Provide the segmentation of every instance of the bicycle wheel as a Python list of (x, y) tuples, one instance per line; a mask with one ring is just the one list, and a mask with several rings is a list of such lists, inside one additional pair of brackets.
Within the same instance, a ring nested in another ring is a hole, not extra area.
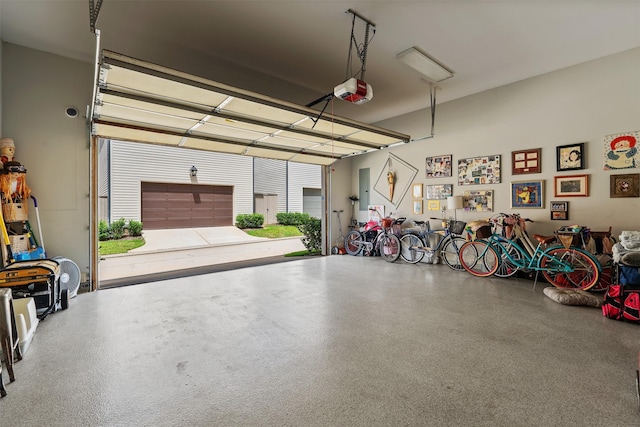
[(596, 261), (580, 249), (574, 248), (555, 247), (544, 252), (539, 261), (539, 265), (546, 280), (557, 288), (578, 288), (583, 290), (587, 290), (593, 287), (599, 281), (599, 267)]
[(500, 241), (496, 243), (500, 246), (499, 251), (499, 265), (494, 275), (501, 278), (507, 278), (513, 276), (519, 270), (522, 256), (519, 250), (510, 242), (504, 241)]
[(597, 257), (597, 258), (601, 266), (600, 277), (598, 281), (589, 291), (596, 292), (605, 292), (612, 283), (613, 275), (613, 269), (612, 260), (611, 256), (607, 255), (601, 255)]
[(362, 250), (364, 246), (363, 241), (364, 243), (364, 238), (361, 232), (357, 230), (353, 230), (346, 235), (344, 246), (347, 254), (352, 255), (358, 255)]
[(443, 239), (440, 255), (446, 265), (452, 269), (456, 271), (463, 271), (464, 269), (460, 261), (460, 250), (462, 246), (467, 242), (463, 237), (449, 235)]
[(379, 240), (379, 244), (380, 254), (383, 259), (388, 262), (395, 262), (400, 256), (401, 249), (401, 244), (399, 239), (396, 235), (392, 234), (386, 234), (381, 236)]
[(403, 261), (412, 264), (418, 263), (423, 259), (425, 254), (424, 250), (416, 250), (411, 248), (419, 247), (421, 248), (425, 246), (424, 242), (422, 240), (417, 234), (408, 233), (401, 236), (400, 239), (401, 250), (400, 255)]
[(589, 289), (592, 292), (606, 292), (612, 282), (613, 268), (609, 265), (603, 266), (600, 275), (598, 282), (594, 286)]
[(485, 277), (492, 275), (497, 269), (499, 265), (499, 259), (496, 251), (485, 241), (477, 240), (475, 241), (466, 242), (460, 249), (460, 261), (463, 268), (474, 276)]

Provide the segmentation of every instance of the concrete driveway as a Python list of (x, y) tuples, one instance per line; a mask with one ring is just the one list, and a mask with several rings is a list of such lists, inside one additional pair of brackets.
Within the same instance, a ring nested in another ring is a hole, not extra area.
[(300, 237), (272, 239), (253, 237), (235, 227), (212, 227), (208, 228), (197, 228), (162, 230), (144, 230), (145, 245), (123, 254), (103, 256), (99, 263), (99, 279), (100, 287), (118, 286), (157, 280), (165, 278), (196, 274), (263, 263), (269, 263), (296, 259), (282, 257), (285, 254), (305, 249)]

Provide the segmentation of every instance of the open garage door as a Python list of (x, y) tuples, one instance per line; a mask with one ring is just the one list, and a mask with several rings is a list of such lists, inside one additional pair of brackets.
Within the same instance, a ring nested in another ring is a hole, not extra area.
[(146, 229), (162, 229), (233, 226), (233, 186), (223, 186), (142, 182), (141, 189), (142, 221)]
[(341, 158), (367, 152), (410, 141), (410, 136), (333, 115), (229, 86), (112, 52), (103, 50), (99, 69), (99, 73), (91, 115), (93, 135), (108, 139), (142, 142), (322, 165), (328, 165)]

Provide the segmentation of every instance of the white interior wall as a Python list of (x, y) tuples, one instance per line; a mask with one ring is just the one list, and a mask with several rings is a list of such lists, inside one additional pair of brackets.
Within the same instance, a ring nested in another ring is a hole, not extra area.
[[(3, 136), (13, 138), (16, 145), (15, 159), (27, 168), (27, 182), (38, 202), (45, 248), (48, 256), (64, 256), (76, 262), (83, 272), (89, 272), (89, 182), (89, 136), (84, 115), (91, 98), (93, 69), (92, 65), (5, 43), (2, 51), (3, 89), (2, 98)], [(70, 106), (76, 107), (81, 114), (73, 119), (65, 116), (65, 109)], [(29, 201), (29, 220), (33, 227), (37, 228), (33, 202)]]
[[(462, 195), (465, 190), (495, 190), (494, 212), (518, 212), (536, 221), (529, 228), (535, 233), (548, 234), (563, 225), (574, 224), (586, 225), (595, 230), (606, 230), (611, 225), (616, 236), (623, 230), (640, 230), (638, 215), (640, 198), (609, 198), (610, 174), (640, 173), (640, 169), (603, 170), (603, 138), (607, 135), (640, 130), (640, 86), (637, 79), (640, 74), (640, 48), (540, 76), (436, 106), (435, 137), (338, 162), (332, 167), (337, 170), (349, 170), (350, 177), (343, 186), (333, 185), (333, 201), (340, 204), (351, 194), (357, 194), (359, 168), (371, 168), (372, 187), (390, 152), (419, 169), (415, 182), (425, 184), (454, 184), (453, 195)], [(496, 154), (503, 156), (501, 184), (457, 186), (457, 160), (463, 158)], [(525, 180), (545, 180), (544, 209), (510, 209), (510, 182)], [(429, 110), (423, 110), (382, 122), (377, 125), (410, 134), (414, 139), (430, 134)], [(589, 174), (589, 197), (556, 198), (553, 191), (554, 175)], [(556, 172), (556, 146), (586, 142), (586, 170)], [(538, 174), (511, 175), (511, 151), (542, 147), (542, 171)], [(425, 157), (447, 154), (453, 155), (453, 177), (425, 179)], [(551, 221), (549, 207), (550, 200), (569, 200), (569, 221)], [(411, 212), (411, 197), (410, 193), (397, 208), (388, 207), (400, 216), (415, 217)], [(473, 213), (458, 211), (457, 218), (467, 221), (489, 217), (489, 213)], [(372, 190), (371, 203), (384, 205), (384, 199)], [(425, 206), (425, 213), (419, 217), (439, 216), (439, 212), (427, 211)], [(361, 222), (365, 212), (359, 212)]]

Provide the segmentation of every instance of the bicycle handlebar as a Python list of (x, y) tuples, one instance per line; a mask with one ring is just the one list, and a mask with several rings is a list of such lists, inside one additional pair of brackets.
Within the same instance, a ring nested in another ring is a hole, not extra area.
[[(498, 216), (505, 217), (514, 217), (521, 218), (521, 215), (517, 213), (509, 214), (501, 212), (501, 213), (498, 214)], [(524, 221), (529, 222), (535, 222), (535, 221), (529, 218), (524, 218)], [(497, 219), (493, 221), (495, 222)]]

